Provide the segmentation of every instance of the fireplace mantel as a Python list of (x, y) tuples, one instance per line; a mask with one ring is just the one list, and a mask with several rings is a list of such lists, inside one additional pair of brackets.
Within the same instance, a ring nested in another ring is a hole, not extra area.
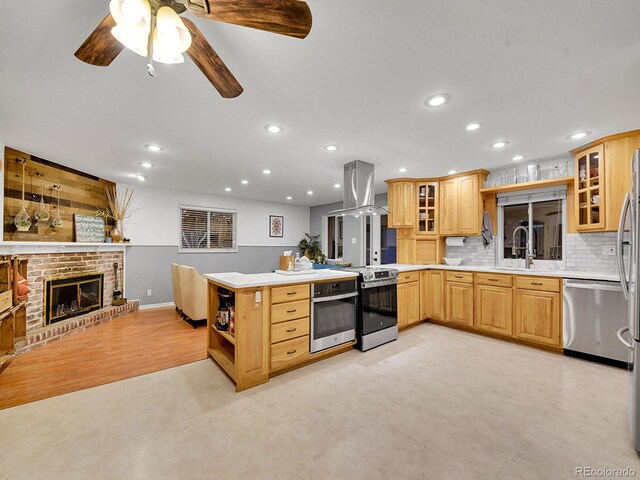
[(124, 252), (131, 244), (99, 243), (56, 242), (0, 242), (0, 255), (14, 255), (64, 253), (101, 252), (113, 252), (120, 251)]

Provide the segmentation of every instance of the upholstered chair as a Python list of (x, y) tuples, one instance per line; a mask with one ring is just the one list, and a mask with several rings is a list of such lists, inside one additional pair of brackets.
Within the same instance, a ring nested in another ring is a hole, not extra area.
[[(193, 322), (206, 320), (207, 316), (207, 291), (208, 283), (206, 279), (198, 273), (196, 269), (188, 266), (179, 265), (180, 279), (180, 288), (182, 293), (183, 307), (183, 311), (187, 318)], [(196, 327), (192, 322), (192, 326)]]
[(173, 300), (177, 311), (181, 316), (183, 313), (183, 304), (181, 286), (179, 270), (179, 265), (175, 263), (172, 263), (171, 266), (172, 282), (173, 294)]

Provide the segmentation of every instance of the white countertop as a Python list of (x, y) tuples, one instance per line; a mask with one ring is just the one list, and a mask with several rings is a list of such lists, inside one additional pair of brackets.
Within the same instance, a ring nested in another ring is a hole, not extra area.
[(356, 273), (337, 270), (324, 269), (318, 270), (310, 270), (310, 274), (300, 275), (285, 275), (274, 273), (244, 274), (235, 272), (204, 274), (205, 277), (231, 289), (238, 289), (267, 286), (301, 283), (311, 283), (320, 281), (341, 280), (358, 277)]
[(592, 280), (611, 281), (619, 281), (618, 275), (614, 273), (589, 271), (550, 270), (541, 270), (533, 269), (529, 270), (523, 269), (510, 269), (507, 267), (496, 267), (463, 265), (458, 266), (440, 265), (420, 265), (398, 264), (387, 264), (382, 267), (395, 268), (400, 272), (434, 269), (477, 272), (488, 273), (497, 273), (523, 275), (530, 275)]

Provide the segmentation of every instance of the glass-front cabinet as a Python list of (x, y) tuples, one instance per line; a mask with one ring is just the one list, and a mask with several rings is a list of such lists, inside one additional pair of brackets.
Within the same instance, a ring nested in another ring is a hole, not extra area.
[(605, 228), (605, 209), (604, 204), (605, 198), (604, 191), (605, 181), (604, 154), (603, 145), (601, 144), (584, 151), (577, 155), (576, 162), (576, 177), (575, 181), (576, 189), (576, 204), (577, 217), (576, 230), (581, 231), (597, 230)]
[(437, 222), (437, 215), (438, 209), (437, 200), (438, 182), (426, 182), (424, 183), (418, 183), (416, 188), (417, 198), (417, 224), (416, 233), (419, 235), (437, 235), (438, 231)]

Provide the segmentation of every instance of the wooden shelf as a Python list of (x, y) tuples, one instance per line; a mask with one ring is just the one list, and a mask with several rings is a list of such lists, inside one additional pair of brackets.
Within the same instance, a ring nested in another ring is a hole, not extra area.
[(218, 330), (213, 324), (211, 327), (213, 331), (235, 346), (236, 342), (235, 337), (231, 336), (228, 332)]
[(215, 349), (211, 348), (207, 350), (209, 354), (225, 371), (235, 382), (237, 382), (236, 373), (234, 353), (230, 348), (221, 347)]
[(553, 186), (566, 185), (571, 183), (574, 181), (574, 177), (563, 177), (561, 178), (557, 178), (545, 180), (508, 185), (493, 187), (483, 188), (479, 191), (482, 193), (501, 193), (510, 192), (535, 188), (549, 187)]

